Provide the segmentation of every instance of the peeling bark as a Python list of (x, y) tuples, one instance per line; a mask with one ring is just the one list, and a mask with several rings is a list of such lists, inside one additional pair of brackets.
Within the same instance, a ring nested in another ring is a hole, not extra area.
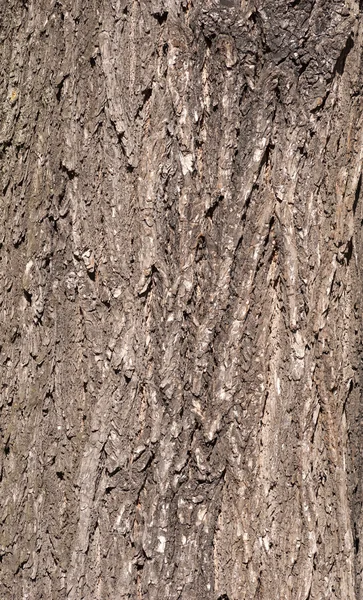
[(361, 292), (363, 123), (362, 118), (362, 17), (360, 3), (352, 0), (269, 0), (253, 3), (249, 0), (115, 0), (106, 3), (89, 0), (8, 0), (0, 5), (2, 119), (0, 131), (2, 209), (0, 213), (1, 340), (0, 593), (4, 599), (80, 599), (261, 600), (361, 600), (362, 594), (361, 394), (362, 388)]

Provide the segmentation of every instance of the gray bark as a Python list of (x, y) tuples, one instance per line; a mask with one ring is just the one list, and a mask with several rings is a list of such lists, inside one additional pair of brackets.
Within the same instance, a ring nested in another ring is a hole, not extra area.
[(0, 5), (1, 115), (0, 307), (1, 317), (0, 595), (2, 599), (51, 600), (158, 599), (183, 600), (363, 600), (361, 530), (362, 356), (361, 335), (362, 293), (361, 177), (363, 153), (362, 98), (362, 14), (355, 0), (193, 0), (3, 0)]

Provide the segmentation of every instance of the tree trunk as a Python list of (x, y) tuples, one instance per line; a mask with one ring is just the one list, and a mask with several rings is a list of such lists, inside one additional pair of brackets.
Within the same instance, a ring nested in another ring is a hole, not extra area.
[(1, 328), (0, 597), (5, 600), (178, 600), (363, 600), (361, 531), (362, 425), (360, 398), (363, 389), (361, 333), (362, 293), (361, 175), (363, 154), (362, 45), (363, 18), (356, 0), (111, 0), (1, 0), (1, 200), (0, 225)]

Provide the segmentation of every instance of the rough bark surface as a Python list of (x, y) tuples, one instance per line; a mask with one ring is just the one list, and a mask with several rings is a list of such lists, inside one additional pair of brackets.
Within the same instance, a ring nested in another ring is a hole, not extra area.
[(0, 304), (1, 316), (0, 597), (5, 600), (142, 600), (362, 600), (362, 415), (362, 234), (361, 177), (363, 153), (362, 44), (363, 16), (355, 0), (63, 0), (0, 0), (1, 118)]

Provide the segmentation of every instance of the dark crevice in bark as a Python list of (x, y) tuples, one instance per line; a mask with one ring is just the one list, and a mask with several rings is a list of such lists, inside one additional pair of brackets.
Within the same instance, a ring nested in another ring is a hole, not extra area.
[(350, 52), (353, 48), (354, 47), (354, 43), (353, 34), (350, 34), (343, 49), (342, 50), (334, 67), (332, 78), (334, 78), (335, 74), (338, 73), (339, 75), (343, 75), (344, 70), (347, 58)]
[(142, 91), (143, 100), (143, 104), (146, 104), (150, 99), (152, 95), (152, 86), (149, 87)]
[(205, 214), (205, 218), (209, 218), (213, 221), (213, 217), (216, 210), (224, 199), (224, 195), (220, 194), (215, 201), (207, 210)]
[(203, 31), (204, 38), (207, 48), (210, 49), (212, 48), (213, 42), (215, 40), (216, 36), (216, 34), (212, 32), (213, 33), (208, 32), (208, 33)]
[(61, 162), (60, 167), (61, 171), (63, 171), (67, 176), (69, 180), (73, 180), (77, 175), (78, 177), (78, 173), (73, 169), (68, 168), (63, 162)]
[(273, 143), (269, 141), (266, 146), (264, 153), (262, 157), (260, 166), (258, 174), (257, 181), (259, 177), (263, 167), (268, 167), (271, 163), (271, 154), (274, 148), (275, 147)]
[(249, 17), (249, 21), (250, 19), (254, 25), (255, 23), (256, 25), (258, 17), (258, 13), (257, 9), (256, 9), (252, 11)]
[(32, 302), (32, 294), (27, 290), (23, 290), (23, 293), (25, 298), (29, 305), (30, 304), (31, 306)]
[(352, 392), (354, 388), (354, 384), (352, 380), (351, 380), (349, 384), (349, 387), (345, 398), (344, 401), (342, 409), (342, 413), (346, 411), (346, 407), (350, 398)]
[(152, 13), (152, 15), (157, 21), (160, 26), (164, 24), (165, 24), (166, 21), (168, 17), (168, 11), (163, 11), (161, 12), (156, 12)]
[(355, 554), (358, 554), (359, 550), (360, 542), (360, 538), (358, 532), (359, 530), (356, 522), (354, 522), (354, 544)]
[(346, 262), (346, 263), (348, 267), (353, 253), (353, 242), (352, 237), (347, 243), (347, 245), (344, 255)]
[(146, 104), (148, 103), (152, 96), (153, 91), (152, 84), (144, 90), (142, 92), (142, 102), (138, 108), (136, 113), (135, 116), (135, 120), (139, 117), (143, 110)]
[(66, 80), (69, 76), (67, 73), (57, 85), (57, 89), (56, 94), (57, 102), (59, 103), (61, 99), (62, 95), (63, 87)]
[(359, 177), (358, 183), (356, 188), (354, 201), (352, 209), (353, 213), (353, 215), (355, 215), (357, 208), (360, 196), (362, 184), (362, 172)]

